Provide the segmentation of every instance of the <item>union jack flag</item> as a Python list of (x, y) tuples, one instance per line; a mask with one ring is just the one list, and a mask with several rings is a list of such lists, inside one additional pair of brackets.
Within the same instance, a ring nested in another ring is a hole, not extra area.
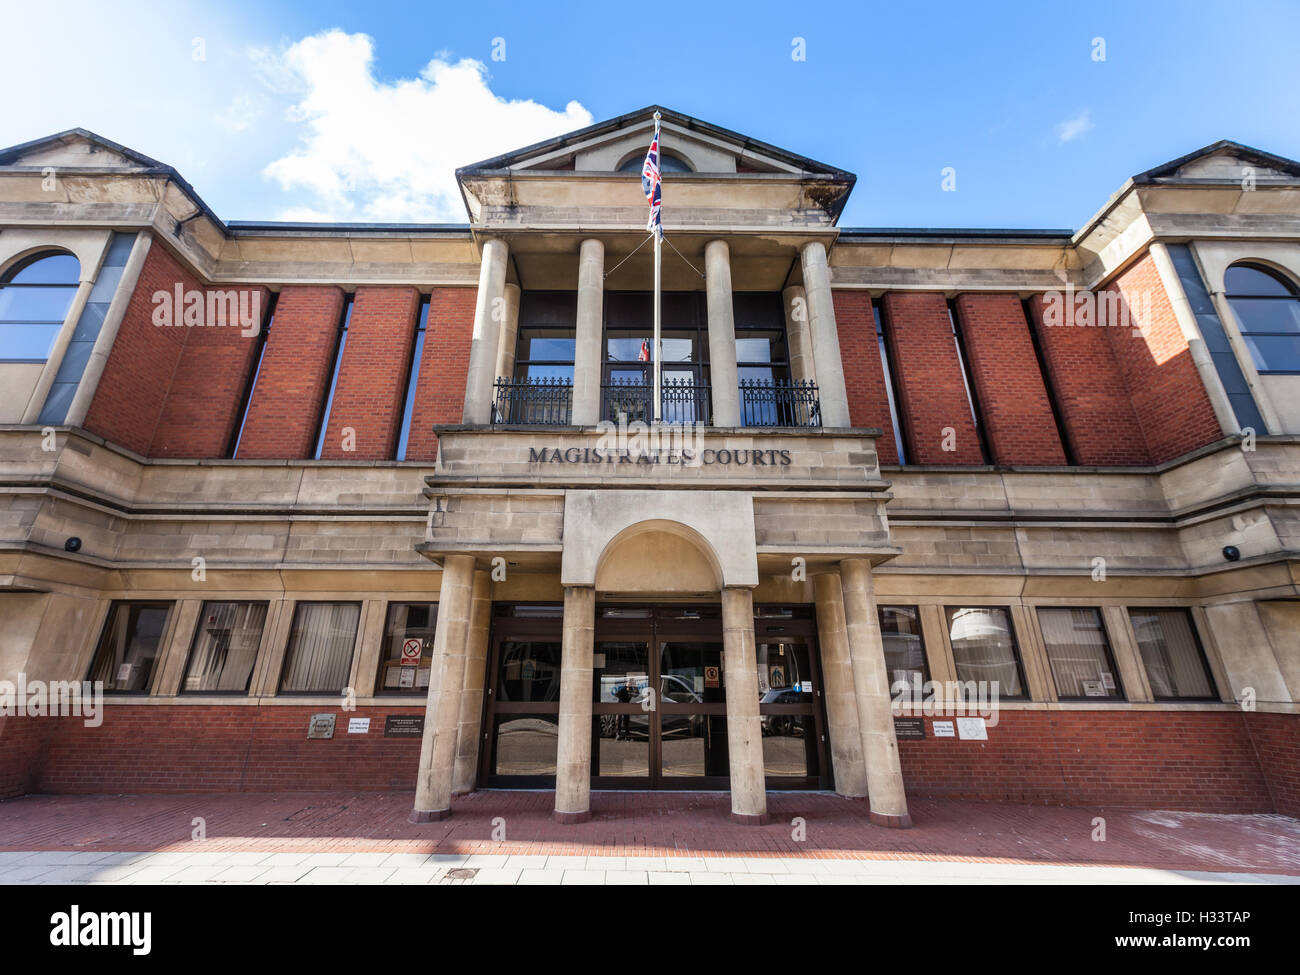
[(649, 340), (645, 338), (639, 351), (638, 358), (639, 361), (647, 362), (650, 361), (650, 351)]
[(643, 165), (642, 176), (643, 191), (648, 201), (650, 209), (647, 230), (655, 233), (658, 237), (662, 237), (661, 211), (660, 129), (660, 122), (656, 119), (654, 136)]

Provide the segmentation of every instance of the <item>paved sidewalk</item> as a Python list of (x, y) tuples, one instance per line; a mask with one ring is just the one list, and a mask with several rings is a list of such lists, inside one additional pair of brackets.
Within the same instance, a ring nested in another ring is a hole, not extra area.
[[(770, 793), (771, 825), (759, 827), (732, 824), (726, 793), (593, 793), (593, 821), (565, 826), (552, 821), (553, 792), (484, 790), (455, 800), (450, 820), (417, 825), (407, 822), (411, 793), (311, 793), (106, 796), (34, 796), (0, 802), (0, 883), (59, 882), (443, 883), (650, 882), (700, 883), (789, 882), (791, 877), (854, 883), (969, 882), (1292, 882), (1300, 880), (1300, 821), (1277, 815), (1229, 815), (924, 800), (909, 803), (916, 828), (896, 831), (871, 825), (866, 804), (827, 793)], [(1099, 821), (1104, 821), (1105, 839), (1097, 842)], [(460, 878), (448, 870), (477, 870)]]
[(152, 885), (157, 884), (248, 884), (627, 885), (756, 885), (801, 884), (819, 885), (902, 884), (1300, 884), (1300, 876), (1256, 873), (1162, 870), (1150, 868), (908, 860), (809, 859), (786, 857), (636, 857), (390, 853), (161, 852), (157, 853), (40, 851), (0, 853), (0, 884)]

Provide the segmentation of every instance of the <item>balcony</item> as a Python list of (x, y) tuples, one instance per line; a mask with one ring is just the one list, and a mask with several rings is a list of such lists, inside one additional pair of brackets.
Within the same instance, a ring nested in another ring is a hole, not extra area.
[[(668, 424), (708, 424), (710, 413), (710, 386), (688, 379), (677, 380), (667, 379), (661, 382), (661, 422)], [(617, 423), (624, 416), (627, 422), (651, 423), (653, 419), (653, 386), (636, 381), (616, 381), (602, 387), (602, 419)]]
[(814, 381), (758, 380), (741, 379), (739, 383), (741, 425), (747, 427), (821, 427), (820, 405), (817, 385)]
[(492, 414), (492, 425), (517, 425), (562, 426), (570, 425), (572, 413), (572, 380), (556, 378), (509, 379), (498, 378), (495, 384)]

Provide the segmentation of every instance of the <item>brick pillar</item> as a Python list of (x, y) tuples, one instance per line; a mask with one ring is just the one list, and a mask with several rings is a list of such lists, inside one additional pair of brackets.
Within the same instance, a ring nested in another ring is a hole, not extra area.
[(889, 406), (887, 383), (881, 361), (870, 293), (856, 291), (833, 291), (833, 296), (840, 348), (844, 362), (844, 373), (851, 425), (855, 427), (874, 427), (884, 431), (877, 442), (880, 463), (897, 464), (899, 458)]
[[(886, 336), (899, 387), (899, 410), (906, 418), (909, 461), (920, 464), (979, 464), (983, 462), (977, 432), (972, 418), (944, 296), (933, 293), (889, 292), (883, 296), (883, 310), (887, 320)], [(946, 439), (955, 447), (952, 451), (944, 450)], [(954, 435), (948, 438), (945, 431), (950, 429)]]
[(274, 322), (263, 355), (261, 371), (248, 410), (239, 450), (240, 459), (298, 459), (312, 457), (327, 389), (331, 376), (344, 300), (343, 290), (332, 286), (285, 287), (278, 297)]
[(433, 288), (426, 324), (426, 331), (407, 444), (407, 460), (433, 462), (437, 458), (438, 443), (432, 429), (433, 424), (456, 424), (461, 423), (477, 293), (475, 288)]
[(1072, 313), (1065, 306), (1067, 292), (1056, 292), (1048, 296), (1038, 295), (1029, 300), (1029, 309), (1062, 417), (1062, 422), (1076, 462), (1082, 465), (1131, 465), (1151, 462), (1122, 374), (1117, 365), (1106, 328), (1076, 324)]
[[(322, 459), (387, 460), (393, 457), (401, 423), (406, 381), (410, 363), (420, 299), (418, 290), (412, 287), (369, 287), (356, 291), (322, 453)], [(354, 451), (345, 450), (345, 429), (353, 430)]]
[(971, 375), (978, 394), (991, 460), (996, 464), (1063, 465), (1066, 459), (1021, 302), (1015, 294), (959, 294), (955, 303)]

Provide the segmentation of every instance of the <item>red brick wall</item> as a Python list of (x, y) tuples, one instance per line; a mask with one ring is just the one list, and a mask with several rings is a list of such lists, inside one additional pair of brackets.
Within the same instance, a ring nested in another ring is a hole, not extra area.
[(84, 422), (85, 429), (121, 446), (141, 454), (147, 454), (151, 446), (173, 376), (181, 360), (189, 329), (182, 326), (158, 327), (151, 322), (155, 307), (151, 298), (157, 290), (173, 294), (178, 281), (190, 289), (198, 286), (197, 280), (188, 275), (162, 245), (155, 241), (150, 248)]
[[(237, 705), (153, 706), (108, 705), (104, 710), (104, 721), (99, 728), (85, 728), (80, 718), (24, 718), (28, 723), (49, 722), (52, 727), (43, 765), (35, 779), (34, 791), (53, 793), (263, 791), (299, 791), (341, 789), (411, 789), (415, 786), (421, 738), (384, 738), (385, 715), (424, 715), (423, 703), (404, 701), (398, 706), (362, 707), (350, 712), (316, 706), (241, 706)], [(329, 711), (336, 713), (335, 738), (309, 741), (306, 736), (311, 714)], [(371, 718), (368, 734), (348, 734), (348, 719), (354, 717)]]
[(35, 790), (37, 778), (44, 761), (46, 743), (56, 719), (8, 716), (0, 718), (0, 800), (27, 794)]
[(833, 291), (833, 300), (850, 413), (850, 421), (853, 426), (878, 428), (884, 431), (877, 444), (880, 463), (898, 464), (898, 454), (889, 407), (887, 387), (878, 347), (870, 295), (862, 291)]
[(333, 361), (344, 302), (343, 290), (330, 286), (285, 287), (278, 297), (274, 321), (268, 336), (260, 374), (251, 399), (239, 450), (240, 459), (299, 459), (312, 457), (327, 388), (332, 377)]
[[(1044, 296), (1034, 296), (1030, 301), (1030, 312), (1060, 409), (1065, 430), (1077, 463), (1084, 465), (1140, 465), (1150, 463), (1150, 457), (1106, 328), (1075, 324), (1071, 309), (1060, 309), (1061, 322), (1051, 325), (1044, 324)], [(1068, 293), (1062, 292), (1062, 306)]]
[(1272, 812), (1274, 805), (1248, 735), (1244, 715), (1234, 712), (1082, 711), (1031, 711), (1005, 710), (985, 742), (933, 737), (932, 720), (925, 718), (927, 739), (898, 741), (906, 793), (915, 798), (953, 798), (1080, 805), (1103, 805), (1225, 812)]
[(1105, 327), (1153, 462), (1162, 462), (1221, 438), (1222, 432), (1152, 258), (1149, 253), (1110, 283), (1109, 292), (1118, 293), (1130, 310), (1150, 308), (1145, 338), (1131, 327)]
[[(979, 464), (983, 462), (978, 437), (972, 420), (944, 297), (940, 294), (891, 292), (882, 296), (886, 336), (892, 363), (896, 371), (901, 402), (898, 406), (905, 420), (909, 462), (919, 464)], [(955, 430), (955, 451), (942, 450), (945, 427)]]
[(1065, 456), (1056, 428), (1056, 424), (1019, 297), (1008, 294), (964, 294), (956, 297), (955, 308), (968, 360), (968, 367), (978, 395), (991, 460), (997, 464), (1064, 465)]
[[(400, 427), (420, 299), (418, 290), (412, 287), (357, 288), (321, 457), (325, 459), (384, 460), (393, 459)], [(344, 450), (344, 429), (352, 428), (356, 442), (351, 452)]]
[[(225, 456), (237, 423), (245, 386), (250, 379), (259, 339), (257, 334), (245, 335), (237, 324), (218, 327), (186, 328), (187, 340), (175, 373), (148, 453), (150, 457), (217, 458)], [(256, 302), (248, 305), (255, 310), (259, 331), (272, 296), (266, 288), (212, 286), (209, 291), (220, 290), (256, 294)]]
[(1300, 818), (1300, 715), (1292, 714), (1252, 713), (1245, 715), (1245, 722), (1272, 798), (1275, 811), (1296, 818)]
[(437, 456), (437, 439), (430, 428), (435, 424), (456, 424), (462, 422), (466, 382), (477, 292), (477, 288), (437, 288), (432, 291), (425, 339), (407, 443), (406, 460), (433, 462)]
[[(207, 323), (207, 295), (213, 291), (255, 292), (258, 325), (271, 297), (268, 289), (203, 284), (189, 272), (158, 242), (149, 252), (87, 416), (86, 428), (136, 452), (155, 457), (213, 458), (223, 457), (237, 420), (240, 403), (258, 341), (257, 335), (244, 335), (238, 324), (217, 326)], [(153, 294), (162, 290), (174, 299), (178, 283), (183, 294), (196, 291), (204, 296), (203, 324), (184, 325), (184, 305), (171, 309), (176, 326), (155, 326)]]

